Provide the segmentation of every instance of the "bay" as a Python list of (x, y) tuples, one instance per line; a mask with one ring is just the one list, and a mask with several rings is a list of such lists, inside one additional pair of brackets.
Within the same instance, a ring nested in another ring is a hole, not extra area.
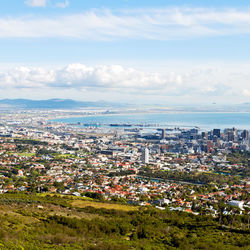
[(143, 125), (156, 125), (160, 127), (198, 127), (205, 130), (216, 128), (224, 129), (234, 127), (238, 129), (250, 129), (250, 113), (211, 113), (205, 112), (199, 113), (195, 112), (189, 113), (144, 113), (126, 114), (104, 115), (95, 115), (80, 117), (76, 117), (56, 119), (52, 121), (71, 124), (75, 124), (79, 123), (84, 124), (98, 124), (101, 126), (107, 126), (110, 124), (120, 124)]

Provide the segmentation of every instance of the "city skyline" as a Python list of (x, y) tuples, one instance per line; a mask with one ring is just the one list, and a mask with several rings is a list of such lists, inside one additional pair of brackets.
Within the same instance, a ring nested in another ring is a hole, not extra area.
[(67, 98), (83, 101), (109, 100), (114, 102), (118, 101), (139, 104), (153, 104), (157, 103), (165, 105), (178, 104), (234, 104), (248, 102), (250, 95), (249, 82), (250, 78), (249, 71), (250, 65), (248, 56), (250, 37), (250, 6), (243, 1), (203, 1), (201, 5), (199, 1), (148, 1), (87, 1), (68, 0), (64, 1), (44, 0), (26, 0), (20, 1), (14, 0), (10, 3), (6, 2), (1, 3), (0, 18), (0, 44), (1, 50), (0, 73), (1, 98), (23, 98), (34, 99)]

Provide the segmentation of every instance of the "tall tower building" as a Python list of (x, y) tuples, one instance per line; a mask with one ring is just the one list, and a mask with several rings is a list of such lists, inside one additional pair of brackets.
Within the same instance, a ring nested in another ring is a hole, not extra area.
[(142, 158), (141, 159), (144, 164), (148, 164), (149, 162), (149, 149), (148, 148), (144, 148), (142, 152)]
[(161, 132), (162, 132), (161, 135), (161, 139), (165, 139), (166, 137), (166, 133), (165, 129), (162, 129)]

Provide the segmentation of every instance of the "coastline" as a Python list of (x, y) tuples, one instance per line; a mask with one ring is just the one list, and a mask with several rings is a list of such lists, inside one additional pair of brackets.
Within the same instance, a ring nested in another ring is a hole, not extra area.
[[(101, 113), (85, 115), (68, 115), (54, 118), (49, 120), (49, 122), (56, 123), (62, 123), (66, 124), (79, 122), (88, 124), (94, 123), (102, 125), (103, 124), (133, 124), (157, 124), (161, 126), (178, 127), (195, 127), (207, 129), (214, 128), (219, 128), (223, 129), (231, 127), (235, 127), (239, 129), (250, 129), (250, 112), (185, 112), (173, 112), (169, 111), (167, 112), (152, 112), (124, 113), (125, 112), (117, 113)], [(104, 121), (110, 117), (122, 117), (120, 121), (115, 121), (111, 119), (110, 121)], [(89, 118), (96, 118), (96, 121), (88, 121)], [(157, 116), (153, 122), (151, 116)], [(211, 117), (206, 118), (205, 114), (209, 114)], [(229, 115), (235, 116), (235, 121)], [(140, 118), (139, 115), (144, 116), (140, 122)], [(171, 115), (168, 117), (164, 117), (164, 113), (166, 116)], [(171, 117), (173, 114), (173, 116), (177, 115), (177, 117)], [(222, 115), (222, 117), (218, 117), (218, 115)], [(187, 115), (184, 117), (180, 115)], [(80, 121), (85, 119), (87, 121)], [(192, 119), (192, 114), (194, 116)], [(212, 117), (214, 113), (214, 117)]]
[(91, 117), (110, 116), (129, 115), (129, 116), (136, 115), (155, 114), (250, 114), (250, 110), (249, 112), (245, 111), (239, 111), (241, 112), (235, 111), (166, 111), (160, 112), (156, 111), (158, 112), (139, 112), (129, 113), (125, 112), (115, 113), (104, 113), (92, 114), (86, 115), (88, 114), (72, 115), (68, 115), (58, 116), (57, 118), (51, 119), (49, 117), (49, 121), (52, 121), (58, 119), (78, 118), (85, 117)]

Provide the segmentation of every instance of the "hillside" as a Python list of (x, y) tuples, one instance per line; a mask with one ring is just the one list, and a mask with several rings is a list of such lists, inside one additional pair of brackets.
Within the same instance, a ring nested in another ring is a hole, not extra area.
[[(231, 228), (224, 226), (220, 226), (217, 219), (207, 216), (197, 216), (190, 214), (176, 211), (171, 212), (167, 210), (161, 211), (151, 207), (139, 207), (117, 204), (110, 204), (97, 201), (86, 200), (70, 196), (59, 196), (15, 193), (0, 194), (0, 245), (2, 249), (16, 249), (20, 248), (25, 249), (241, 249), (249, 249), (249, 229)], [(245, 223), (243, 216), (238, 223)]]

